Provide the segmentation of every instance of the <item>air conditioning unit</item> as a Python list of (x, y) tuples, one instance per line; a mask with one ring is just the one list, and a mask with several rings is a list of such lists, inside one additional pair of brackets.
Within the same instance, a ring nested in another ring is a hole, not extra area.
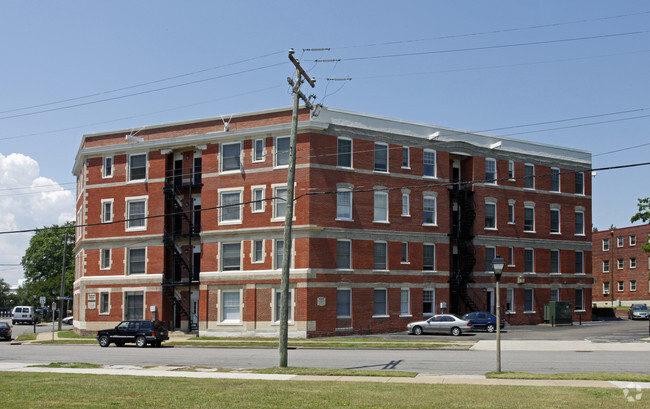
[(604, 290), (606, 291), (603, 291), (603, 295), (608, 295), (610, 292), (608, 290)]

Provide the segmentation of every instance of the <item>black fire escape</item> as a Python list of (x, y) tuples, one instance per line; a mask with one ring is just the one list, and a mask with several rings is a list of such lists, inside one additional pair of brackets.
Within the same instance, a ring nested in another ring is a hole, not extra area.
[[(165, 183), (164, 191), (165, 197), (165, 228), (163, 240), (165, 248), (165, 267), (162, 287), (164, 296), (175, 308), (176, 316), (172, 319), (183, 316), (189, 321), (191, 331), (198, 329), (198, 322), (192, 319), (191, 296), (192, 287), (199, 286), (200, 259), (194, 256), (192, 243), (199, 243), (200, 224), (200, 207), (195, 206), (193, 200), (193, 194), (200, 193), (202, 185), (200, 167), (184, 172), (181, 164), (175, 163), (172, 172), (168, 172)], [(187, 295), (182, 297), (183, 291)]]
[(452, 230), (450, 236), (451, 253), (450, 290), (450, 312), (460, 314), (471, 311), (478, 311), (478, 307), (468, 292), (468, 284), (473, 282), (473, 271), (476, 261), (472, 231), (476, 215), (474, 203), (474, 194), (470, 184), (456, 183), (449, 189), (452, 209)]

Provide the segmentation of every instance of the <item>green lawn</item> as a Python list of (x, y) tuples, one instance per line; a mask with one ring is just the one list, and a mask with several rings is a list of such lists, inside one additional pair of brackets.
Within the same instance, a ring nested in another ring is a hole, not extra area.
[(640, 402), (628, 403), (621, 389), (592, 388), (448, 385), (398, 384), (351, 382), (312, 382), (191, 379), (96, 375), (12, 373), (0, 372), (4, 402), (14, 409), (31, 408), (186, 408), (386, 408), (406, 407), (433, 408), (595, 408), (648, 407), (650, 403), (650, 392), (644, 393)]

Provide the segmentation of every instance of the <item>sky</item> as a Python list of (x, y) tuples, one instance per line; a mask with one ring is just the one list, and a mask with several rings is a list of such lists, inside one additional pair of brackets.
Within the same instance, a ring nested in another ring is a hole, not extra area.
[(338, 1), (319, 2), (289, 1), (110, 1), (1, 2), (0, 33), (3, 61), (0, 65), (0, 277), (13, 286), (23, 277), (20, 262), (32, 233), (9, 233), (72, 220), (75, 212), (73, 162), (84, 134), (211, 117), (291, 106), (292, 100), (286, 79), (294, 74), (286, 52), (292, 47), (305, 70), (316, 79), (316, 87), (303, 86), (304, 93), (316, 95), (316, 102), (338, 109), (590, 151), (597, 174), (593, 179), (593, 225), (600, 230), (631, 225), (630, 218), (638, 211), (637, 198), (650, 196), (649, 165), (608, 169), (650, 161), (650, 80), (650, 5), (647, 1), (555, 0), (540, 2), (504, 1)]

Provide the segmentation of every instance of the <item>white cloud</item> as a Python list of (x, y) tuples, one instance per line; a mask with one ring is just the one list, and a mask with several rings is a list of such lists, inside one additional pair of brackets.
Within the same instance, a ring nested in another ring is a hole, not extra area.
[[(65, 190), (55, 181), (46, 177), (40, 176), (40, 169), (38, 163), (32, 158), (19, 153), (13, 153), (5, 156), (0, 152), (0, 232), (32, 229), (53, 224), (61, 224), (74, 219), (75, 207), (73, 191)], [(32, 233), (18, 233), (16, 234), (0, 234), (0, 275), (9, 285), (15, 285), (23, 276), (22, 267), (10, 265), (19, 263), (28, 245)]]

